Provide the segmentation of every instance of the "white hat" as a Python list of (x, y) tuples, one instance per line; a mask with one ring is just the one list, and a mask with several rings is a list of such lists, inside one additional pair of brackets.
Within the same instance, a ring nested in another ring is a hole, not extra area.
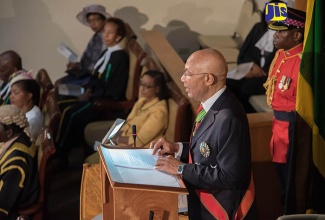
[(21, 70), (16, 72), (12, 75), (13, 77), (11, 81), (10, 80), (10, 85), (12, 85), (17, 82), (23, 80), (34, 80), (33, 76), (32, 75), (32, 70), (27, 71), (25, 70)]
[(97, 13), (103, 15), (106, 19), (112, 16), (108, 13), (106, 11), (105, 7), (101, 5), (95, 4), (82, 8), (84, 9), (76, 15), (77, 19), (83, 24), (87, 26), (89, 26), (89, 24), (87, 20), (87, 14), (92, 13)]

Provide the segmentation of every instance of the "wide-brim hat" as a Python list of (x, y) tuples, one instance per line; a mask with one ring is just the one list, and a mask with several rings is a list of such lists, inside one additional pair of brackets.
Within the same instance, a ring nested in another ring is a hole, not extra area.
[(281, 21), (277, 21), (273, 23), (271, 23), (268, 27), (273, 30), (280, 30), (297, 29), (304, 29), (305, 26), (306, 14), (304, 11), (298, 10), (293, 8), (287, 7), (287, 17), (285, 20)]
[(87, 15), (91, 13), (95, 13), (103, 15), (107, 20), (108, 18), (112, 16), (108, 13), (106, 11), (105, 7), (101, 5), (95, 4), (94, 4), (84, 7), (82, 11), (77, 14), (76, 18), (83, 24), (87, 26), (89, 26), (89, 24), (87, 20)]

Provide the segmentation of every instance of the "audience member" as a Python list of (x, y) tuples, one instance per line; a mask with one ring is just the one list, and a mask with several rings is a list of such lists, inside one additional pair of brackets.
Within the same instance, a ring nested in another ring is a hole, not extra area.
[(38, 182), (37, 161), (35, 156), (36, 152), (36, 148), (29, 134), (28, 122), (24, 112), (14, 105), (5, 105), (0, 107), (0, 141), (1, 145), (0, 152), (0, 165), (1, 169), (0, 174), (0, 181), (1, 185), (0, 196), (0, 219), (4, 220), (9, 219), (17, 219), (19, 209), (27, 207), (35, 203), (38, 197), (39, 186)]
[(9, 50), (10, 51), (6, 51), (1, 54), (0, 55), (0, 80), (2, 80), (2, 84), (0, 88), (0, 105), (9, 104), (10, 102), (9, 98), (10, 92), (10, 80), (12, 79), (12, 75), (16, 72), (20, 70), (22, 70), (22, 62), (21, 58), (15, 51)]
[(171, 155), (158, 158), (155, 168), (160, 171), (166, 172), (170, 174), (180, 174), (188, 190), (188, 208), (190, 220), (205, 219), (256, 219), (254, 204), (254, 188), (251, 173), (250, 135), (247, 117), (244, 110), (236, 98), (226, 86), (227, 64), (221, 53), (212, 49), (205, 49), (194, 52), (187, 60), (181, 80), (189, 97), (201, 102), (195, 125), (189, 143), (174, 143), (162, 138), (151, 143), (153, 154), (163, 155), (168, 154), (175, 154), (176, 158)]
[(274, 37), (274, 46), (278, 49), (272, 62), (267, 80), (264, 85), (267, 91), (267, 104), (273, 109), (274, 115), (272, 126), (272, 130), (273, 134), (271, 140), (270, 147), (271, 153), (281, 185), (282, 203), (284, 204), (286, 195), (288, 172), (288, 167), (287, 165), (291, 157), (290, 150), (292, 150), (295, 128), (294, 129), (296, 114), (296, 97), (297, 83), (303, 49), (304, 27), (306, 16), (305, 12), (287, 7), (287, 19), (284, 21), (279, 21), (269, 25), (269, 28), (276, 30)]
[(111, 17), (106, 11), (104, 6), (96, 4), (94, 4), (84, 7), (82, 11), (77, 14), (77, 18), (80, 22), (86, 26), (91, 28), (91, 30), (95, 32), (89, 42), (79, 62), (68, 62), (66, 72), (68, 75), (58, 79), (55, 83), (56, 88), (58, 84), (63, 83), (80, 84), (80, 85), (88, 80), (93, 70), (94, 66), (100, 57), (101, 53), (106, 49), (105, 45), (102, 39), (103, 31), (106, 20)]
[[(227, 86), (236, 96), (242, 104), (246, 112), (246, 113), (250, 113), (255, 112), (255, 109), (250, 105), (249, 100), (250, 96), (255, 95), (265, 94), (265, 89), (262, 84), (265, 82), (270, 65), (273, 58), (276, 50), (273, 44), (273, 37), (274, 31), (269, 29), (268, 28), (268, 24), (265, 20), (265, 9), (261, 17), (261, 22), (255, 24), (245, 40), (240, 50), (237, 61), (237, 64), (240, 64), (253, 62), (253, 65), (251, 69), (246, 75), (245, 77), (239, 80), (231, 79), (227, 79)], [(269, 2), (280, 2), (282, 1), (276, 0), (275, 0)]]
[(36, 80), (33, 79), (30, 72), (23, 71), (19, 71), (20, 73), (15, 77), (11, 80), (11, 84), (10, 103), (18, 107), (25, 113), (28, 120), (31, 136), (36, 140), (41, 132), (43, 125), (43, 115), (41, 111), (38, 106), (40, 97), (40, 87)]
[(120, 19), (111, 17), (107, 21), (104, 28), (103, 39), (107, 47), (100, 58), (94, 66), (94, 72), (87, 84), (85, 86), (85, 90), (84, 94), (78, 97), (78, 99), (60, 101), (58, 103), (62, 113), (61, 120), (56, 139), (59, 154), (63, 156), (67, 156), (67, 152), (71, 146), (77, 146), (81, 143), (77, 142), (83, 139), (83, 132), (86, 125), (87, 124), (98, 119), (99, 111), (93, 104), (94, 101), (101, 99), (105, 99), (115, 101), (125, 100), (126, 99), (125, 95), (129, 71), (129, 57), (127, 53), (118, 43), (125, 37), (126, 31), (124, 22)]
[[(167, 127), (168, 121), (168, 107), (167, 100), (169, 97), (169, 93), (163, 73), (153, 70), (149, 70), (142, 75), (140, 82), (140, 91), (141, 97), (135, 104), (127, 118), (124, 125), (121, 128), (119, 132), (113, 139), (116, 144), (124, 146), (126, 145), (133, 146), (134, 142), (132, 134), (132, 126), (136, 125), (137, 138), (136, 139), (136, 147), (149, 147), (150, 142), (163, 136)], [(113, 123), (112, 121), (102, 121), (88, 124), (85, 129), (85, 139), (90, 146), (92, 147), (96, 141), (102, 140), (105, 135)], [(97, 163), (100, 161), (97, 153), (86, 162)]]

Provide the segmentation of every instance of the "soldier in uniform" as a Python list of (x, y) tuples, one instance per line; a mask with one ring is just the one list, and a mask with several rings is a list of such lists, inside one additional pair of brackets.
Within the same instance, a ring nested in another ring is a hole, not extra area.
[(296, 95), (298, 75), (300, 66), (303, 48), (304, 28), (306, 14), (305, 12), (287, 7), (287, 19), (283, 21), (278, 21), (269, 25), (269, 28), (276, 31), (274, 35), (274, 46), (278, 49), (271, 64), (267, 80), (264, 84), (266, 91), (268, 105), (273, 109), (274, 115), (272, 130), (272, 135), (270, 147), (272, 157), (280, 181), (282, 197), (282, 203), (284, 204), (288, 173), (288, 161), (290, 157), (290, 152), (293, 142), (296, 113), (295, 109), (296, 105)]

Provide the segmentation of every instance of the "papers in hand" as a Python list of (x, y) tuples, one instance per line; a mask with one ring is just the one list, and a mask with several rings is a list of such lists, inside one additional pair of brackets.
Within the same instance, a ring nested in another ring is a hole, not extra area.
[(252, 62), (248, 62), (250, 63), (244, 63), (237, 65), (238, 66), (234, 69), (228, 72), (227, 77), (227, 78), (232, 79), (239, 80), (245, 77), (246, 75), (251, 69), (254, 63)]
[(71, 62), (77, 62), (78, 55), (70, 48), (63, 43), (61, 43), (57, 48), (58, 52), (60, 53)]
[(59, 95), (76, 96), (76, 97), (82, 95), (84, 92), (84, 88), (82, 86), (75, 84), (59, 84), (58, 87), (58, 91)]

